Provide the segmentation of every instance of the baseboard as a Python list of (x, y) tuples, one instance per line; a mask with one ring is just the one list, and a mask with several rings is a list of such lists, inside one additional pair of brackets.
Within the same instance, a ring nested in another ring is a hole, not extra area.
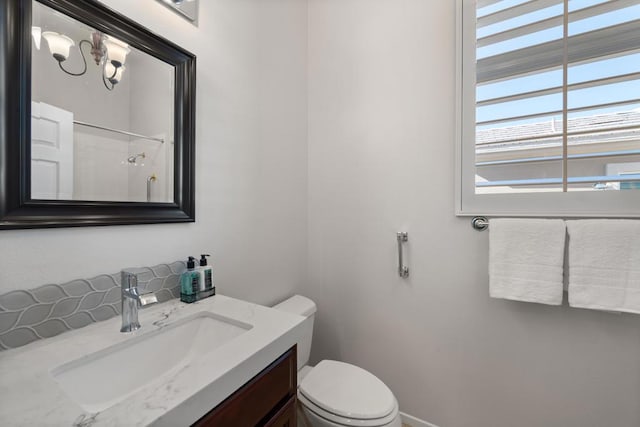
[(406, 426), (415, 427), (439, 427), (435, 425), (407, 414), (400, 412), (402, 423), (408, 425)]

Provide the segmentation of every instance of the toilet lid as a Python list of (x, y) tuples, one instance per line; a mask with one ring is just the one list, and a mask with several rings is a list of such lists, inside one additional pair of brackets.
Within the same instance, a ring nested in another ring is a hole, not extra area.
[(329, 412), (345, 418), (370, 419), (386, 417), (395, 409), (396, 401), (390, 389), (374, 375), (363, 369), (353, 365), (342, 362), (327, 360), (323, 360), (306, 375), (300, 384), (299, 389), (304, 396), (317, 406)]

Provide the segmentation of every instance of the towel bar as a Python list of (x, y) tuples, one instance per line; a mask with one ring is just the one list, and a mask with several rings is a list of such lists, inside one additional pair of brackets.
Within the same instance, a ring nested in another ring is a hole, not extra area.
[(398, 257), (398, 273), (400, 277), (405, 278), (409, 277), (409, 266), (404, 265), (403, 256), (403, 243), (408, 242), (408, 232), (397, 232)]

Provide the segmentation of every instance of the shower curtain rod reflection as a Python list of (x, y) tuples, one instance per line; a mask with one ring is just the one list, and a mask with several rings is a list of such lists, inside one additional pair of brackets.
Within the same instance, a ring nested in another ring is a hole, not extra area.
[(160, 138), (143, 135), (121, 130), (105, 127), (80, 121), (74, 120), (74, 124), (97, 129), (109, 131), (129, 136), (150, 140), (157, 141), (164, 144), (165, 141), (164, 138)]

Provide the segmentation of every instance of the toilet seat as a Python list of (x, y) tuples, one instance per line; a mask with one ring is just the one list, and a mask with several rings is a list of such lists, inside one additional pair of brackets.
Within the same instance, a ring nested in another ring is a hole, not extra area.
[(317, 415), (336, 424), (342, 425), (368, 427), (386, 426), (398, 416), (398, 406), (395, 398), (387, 386), (374, 375), (363, 369), (347, 363), (329, 360), (324, 360), (309, 371), (300, 382), (298, 396), (302, 404)]

